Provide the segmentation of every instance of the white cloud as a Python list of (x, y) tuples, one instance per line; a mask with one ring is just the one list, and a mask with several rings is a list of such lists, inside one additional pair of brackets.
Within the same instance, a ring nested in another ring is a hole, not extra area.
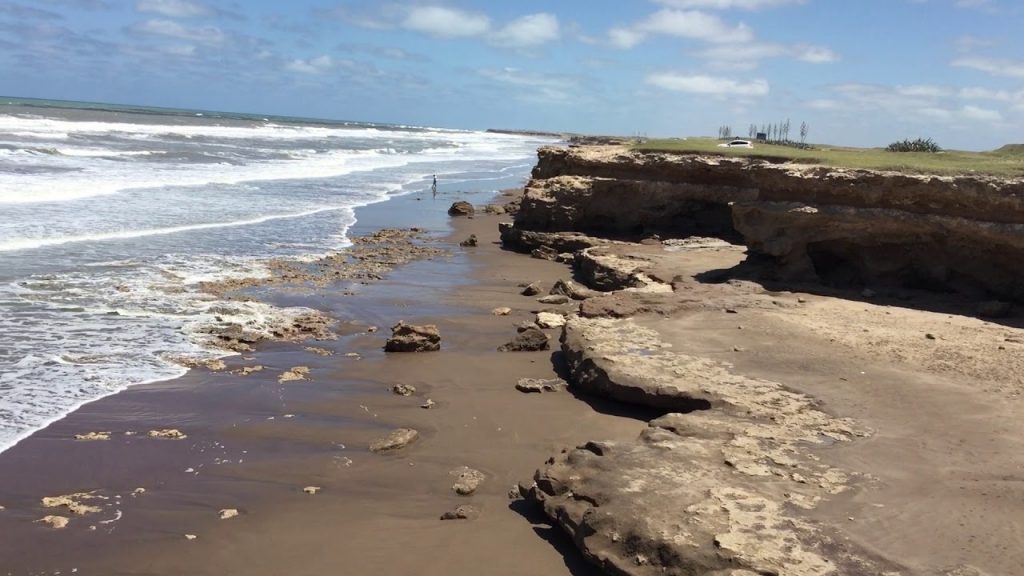
[(728, 9), (733, 9), (754, 10), (764, 8), (768, 8), (790, 4), (803, 4), (807, 0), (656, 0), (658, 4), (674, 8), (699, 8), (723, 10)]
[(994, 76), (998, 76), (1016, 78), (1024, 78), (1024, 61), (1018, 60), (1000, 59), (980, 57), (963, 57), (952, 60), (951, 65), (955, 67), (960, 67), (973, 69), (985, 72)]
[(579, 81), (573, 77), (562, 75), (549, 75), (532, 73), (509, 67), (498, 70), (487, 69), (478, 71), (480, 75), (494, 81), (525, 89), (518, 97), (528, 101), (544, 103), (578, 103), (581, 91)]
[(201, 3), (188, 0), (139, 0), (136, 4), (136, 9), (140, 12), (144, 12), (155, 13), (170, 17), (181, 18), (185, 18), (210, 15), (215, 12)]
[(747, 69), (755, 68), (762, 59), (782, 57), (791, 57), (809, 63), (829, 63), (838, 60), (838, 55), (828, 48), (808, 45), (788, 46), (774, 43), (753, 42), (744, 44), (719, 44), (695, 53), (698, 57), (720, 67)]
[(157, 35), (210, 45), (221, 44), (227, 37), (220, 28), (210, 26), (190, 28), (174, 21), (155, 19), (136, 24), (131, 30), (139, 33)]
[(494, 36), (494, 41), (499, 44), (514, 47), (533, 47), (557, 40), (560, 36), (559, 22), (556, 16), (546, 13), (539, 13), (523, 16), (514, 20), (497, 32)]
[(439, 38), (460, 38), (480, 36), (490, 31), (491, 26), (490, 18), (483, 14), (470, 12), (440, 6), (418, 6), (411, 9), (401, 24), (403, 28)]
[(670, 72), (665, 72), (647, 75), (646, 83), (666, 90), (699, 94), (713, 95), (762, 96), (768, 94), (770, 88), (768, 82), (762, 79), (755, 79), (744, 83), (733, 79), (706, 75), (688, 75)]
[(664, 9), (656, 12), (632, 26), (615, 28), (609, 32), (609, 37), (613, 45), (620, 48), (630, 48), (645, 40), (649, 35), (663, 35), (700, 40), (718, 43), (744, 43), (753, 41), (753, 32), (749, 27), (741, 23), (734, 26), (726, 23), (716, 15), (694, 10), (686, 11)]
[(802, 61), (815, 64), (836, 62), (840, 57), (833, 51), (826, 47), (806, 45), (800, 45), (793, 49), (796, 58)]
[(959, 113), (964, 119), (988, 122), (1001, 122), (1003, 118), (1001, 113), (995, 110), (987, 109), (971, 105), (965, 105), (960, 109)]
[(320, 74), (329, 71), (335, 64), (334, 60), (329, 55), (322, 55), (308, 60), (300, 59), (294, 59), (285, 64), (285, 68), (290, 71), (308, 74)]

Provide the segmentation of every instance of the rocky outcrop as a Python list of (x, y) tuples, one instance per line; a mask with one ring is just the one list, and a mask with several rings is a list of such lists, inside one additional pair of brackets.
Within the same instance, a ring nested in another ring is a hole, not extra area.
[[(672, 239), (697, 235), (744, 241), (751, 256), (774, 264), (777, 279), (815, 281), (841, 286), (897, 286), (963, 292), (980, 297), (1024, 302), (1024, 179), (1002, 179), (980, 176), (943, 177), (793, 164), (779, 160), (633, 152), (624, 146), (541, 148), (537, 167), (520, 203), (514, 224), (501, 230), (504, 244), (518, 250), (547, 246), (558, 252), (573, 252), (584, 275), (595, 262), (579, 254), (598, 245), (590, 235), (637, 238), (655, 234)], [(604, 268), (594, 287), (617, 290), (632, 281), (629, 269)]]
[(897, 568), (850, 544), (838, 529), (816, 524), (806, 512), (825, 498), (846, 490), (853, 474), (826, 464), (815, 449), (829, 444), (847, 442), (869, 434), (852, 421), (823, 413), (811, 398), (786, 389), (778, 382), (749, 378), (712, 359), (673, 352), (673, 343), (662, 338), (660, 329), (672, 320), (592, 320), (573, 318), (566, 327), (562, 348), (569, 361), (573, 388), (624, 402), (675, 411), (652, 421), (634, 442), (591, 441), (554, 457), (519, 489), (524, 497), (542, 506), (549, 519), (569, 533), (583, 554), (610, 574), (630, 575), (879, 574)]

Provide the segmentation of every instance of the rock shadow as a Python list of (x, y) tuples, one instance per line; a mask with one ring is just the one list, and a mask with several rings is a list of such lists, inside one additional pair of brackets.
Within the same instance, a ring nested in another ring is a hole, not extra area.
[(543, 540), (552, 546), (562, 557), (566, 567), (572, 576), (600, 576), (604, 574), (597, 566), (588, 562), (576, 546), (568, 534), (556, 526), (552, 525), (551, 521), (543, 512), (539, 506), (526, 500), (515, 500), (509, 504), (509, 509), (518, 514), (531, 524), (533, 531)]
[(759, 285), (769, 292), (798, 292), (845, 300), (974, 318), (1010, 328), (1024, 329), (1024, 303), (1001, 299), (988, 293), (966, 278), (954, 274), (945, 282), (911, 272), (880, 282), (869, 280), (845, 259), (833, 254), (820, 254), (814, 259), (816, 280), (788, 280), (779, 278), (777, 266), (771, 258), (752, 256), (732, 268), (710, 270), (694, 275), (694, 279), (704, 284), (722, 284), (734, 280), (748, 281)]

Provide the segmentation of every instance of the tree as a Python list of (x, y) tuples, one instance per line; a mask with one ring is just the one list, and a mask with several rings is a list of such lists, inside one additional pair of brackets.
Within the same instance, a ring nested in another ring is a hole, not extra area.
[(806, 122), (802, 122), (800, 129), (801, 143), (806, 143), (806, 138), (809, 130), (808, 126)]

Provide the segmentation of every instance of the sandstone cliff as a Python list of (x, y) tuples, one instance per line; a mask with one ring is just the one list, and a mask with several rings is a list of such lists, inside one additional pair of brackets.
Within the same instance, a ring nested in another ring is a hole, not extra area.
[(515, 220), (515, 227), (502, 236), (508, 245), (532, 249), (526, 232), (570, 231), (614, 237), (641, 237), (655, 234), (665, 237), (710, 236), (746, 243), (752, 256), (765, 256), (775, 263), (778, 277), (785, 280), (818, 280), (829, 284), (862, 287), (891, 285), (965, 292), (975, 296), (1024, 301), (1024, 181), (975, 176), (941, 177), (772, 163), (764, 160), (632, 152), (625, 147), (543, 148)]

